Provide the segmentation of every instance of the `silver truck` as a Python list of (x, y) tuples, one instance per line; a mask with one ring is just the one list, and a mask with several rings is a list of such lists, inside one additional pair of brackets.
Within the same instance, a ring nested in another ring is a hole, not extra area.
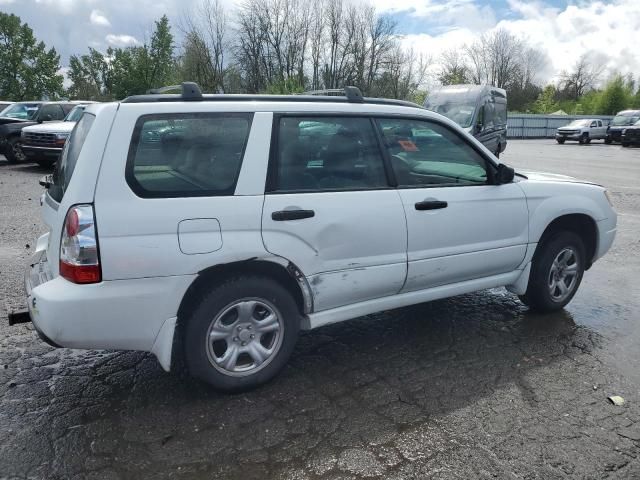
[(555, 137), (558, 144), (564, 144), (566, 140), (578, 141), (581, 144), (589, 144), (593, 140), (599, 139), (606, 140), (607, 136), (607, 124), (599, 119), (577, 119), (565, 126), (558, 128)]

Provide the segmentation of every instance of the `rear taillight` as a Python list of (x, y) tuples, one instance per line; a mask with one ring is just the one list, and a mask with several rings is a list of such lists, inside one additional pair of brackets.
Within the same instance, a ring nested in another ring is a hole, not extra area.
[(101, 271), (93, 208), (92, 205), (77, 205), (70, 208), (66, 216), (61, 238), (59, 270), (62, 277), (74, 283), (82, 284), (97, 283), (101, 281)]

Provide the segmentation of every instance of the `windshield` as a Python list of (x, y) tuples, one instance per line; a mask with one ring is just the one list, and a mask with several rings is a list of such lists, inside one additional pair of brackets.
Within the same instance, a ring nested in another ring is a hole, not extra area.
[(2, 114), (3, 117), (20, 119), (27, 120), (31, 120), (35, 117), (40, 106), (40, 104), (34, 103), (18, 103), (12, 105), (3, 111)]
[(475, 104), (467, 104), (447, 102), (440, 105), (429, 105), (429, 109), (443, 115), (452, 120), (462, 127), (466, 128), (471, 126), (475, 109)]
[(591, 121), (592, 120), (575, 120), (573, 121), (566, 126), (568, 127), (585, 127), (590, 125)]
[(639, 116), (622, 115), (618, 115), (612, 120), (611, 125), (615, 126), (628, 125), (632, 125), (637, 122), (640, 118)]
[(64, 121), (67, 122), (75, 122), (79, 121), (82, 116), (84, 112), (85, 107), (83, 106), (75, 106), (69, 113), (65, 118)]

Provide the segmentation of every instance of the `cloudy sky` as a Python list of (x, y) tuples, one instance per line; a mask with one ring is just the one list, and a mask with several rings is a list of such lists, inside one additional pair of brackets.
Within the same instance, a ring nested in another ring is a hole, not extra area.
[[(405, 43), (436, 58), (443, 49), (453, 48), (472, 41), (483, 33), (502, 27), (526, 39), (537, 48), (546, 52), (550, 60), (550, 67), (539, 74), (541, 80), (550, 80), (562, 70), (570, 67), (581, 53), (587, 52), (593, 60), (606, 66), (608, 72), (633, 73), (635, 77), (640, 76), (640, 51), (637, 46), (640, 35), (640, 0), (370, 0), (380, 11), (393, 16), (397, 21)], [(0, 10), (17, 14), (31, 25), (38, 37), (56, 48), (62, 55), (62, 64), (66, 65), (70, 54), (85, 52), (88, 45), (103, 51), (108, 45), (121, 46), (133, 45), (147, 39), (154, 20), (166, 13), (175, 26), (186, 10), (195, 6), (201, 0), (0, 0)], [(241, 0), (222, 0), (229, 10)]]

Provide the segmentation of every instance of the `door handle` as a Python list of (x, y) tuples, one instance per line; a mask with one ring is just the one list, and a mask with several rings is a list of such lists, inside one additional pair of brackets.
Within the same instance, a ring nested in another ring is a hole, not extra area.
[(316, 213), (312, 210), (307, 210), (298, 209), (294, 210), (285, 210), (272, 212), (271, 216), (272, 220), (277, 221), (281, 221), (296, 220), (314, 217)]
[(419, 211), (429, 210), (433, 210), (446, 208), (449, 204), (445, 201), (433, 200), (427, 200), (415, 203), (415, 209)]

